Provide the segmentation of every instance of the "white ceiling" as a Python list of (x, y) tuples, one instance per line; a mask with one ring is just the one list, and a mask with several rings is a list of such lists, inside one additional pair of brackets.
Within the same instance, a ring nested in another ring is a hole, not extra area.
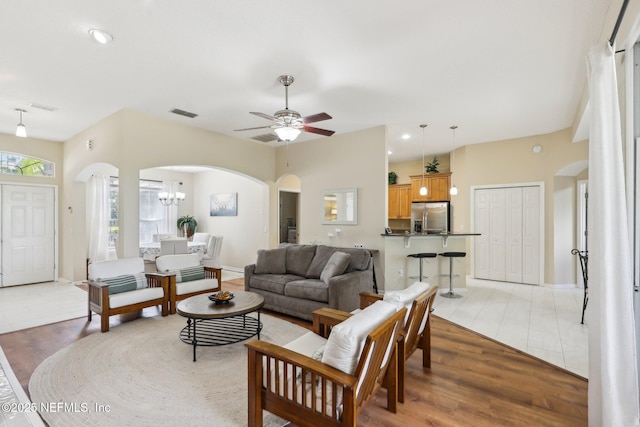
[[(609, 8), (619, 7), (616, 0), (408, 0), (400, 2), (361, 0), (292, 1), (136, 0), (23, 0), (3, 2), (0, 22), (0, 133), (14, 133), (18, 118), (15, 108), (27, 109), (23, 120), (31, 137), (63, 141), (120, 109), (128, 108), (246, 139), (264, 131), (233, 132), (239, 128), (269, 125), (267, 120), (248, 114), (250, 110), (270, 114), (284, 108), (284, 89), (276, 79), (281, 74), (292, 74), (296, 79), (289, 91), (289, 106), (304, 116), (326, 111), (334, 118), (313, 125), (341, 133), (387, 124), (392, 161), (421, 157), (423, 144), (420, 124), (425, 122), (426, 155), (447, 152), (453, 148), (451, 125), (459, 125), (455, 138), (456, 146), (546, 133), (570, 127), (586, 84), (585, 57), (589, 47), (612, 30), (605, 21)], [(101, 46), (87, 35), (90, 28), (101, 28), (114, 35), (114, 42)], [(173, 107), (193, 112), (200, 116), (190, 119), (168, 113)], [(31, 107), (30, 102), (58, 108), (54, 113)], [(299, 141), (319, 138), (312, 134), (303, 134)], [(412, 136), (407, 142), (400, 139), (405, 132)]]

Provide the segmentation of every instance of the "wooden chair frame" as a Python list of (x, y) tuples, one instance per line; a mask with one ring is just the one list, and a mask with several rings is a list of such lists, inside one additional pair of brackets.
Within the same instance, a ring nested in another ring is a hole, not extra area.
[[(255, 340), (246, 344), (248, 351), (248, 426), (263, 426), (263, 408), (300, 426), (356, 426), (357, 416), (383, 385), (387, 390), (387, 407), (391, 412), (396, 413), (397, 391), (398, 338), (406, 310), (403, 309), (393, 315), (367, 336), (355, 373), (351, 375), (321, 362), (271, 343)], [(301, 386), (296, 379), (290, 380), (287, 375), (279, 375), (291, 371), (302, 373), (301, 379), (310, 377), (311, 383), (321, 385), (311, 387), (311, 397), (307, 399), (307, 394), (301, 390), (302, 402), (298, 402), (296, 397), (300, 388), (305, 388), (304, 379)], [(263, 383), (264, 372), (275, 372), (273, 381), (270, 374), (266, 376), (268, 384)], [(337, 398), (338, 394), (342, 395), (341, 414)], [(385, 364), (384, 358), (390, 345), (392, 347)], [(326, 396), (327, 390), (331, 390), (331, 401)], [(314, 319), (314, 325), (321, 323), (321, 319)], [(329, 330), (331, 325), (323, 325), (324, 329)]]
[(88, 280), (88, 321), (92, 321), (92, 311), (101, 316), (101, 332), (105, 332), (109, 331), (109, 320), (110, 316), (136, 311), (148, 307), (161, 305), (162, 309), (162, 316), (167, 316), (169, 313), (168, 307), (169, 287), (170, 276), (158, 273), (147, 273), (146, 276), (149, 287), (159, 287), (163, 288), (163, 297), (116, 308), (110, 308), (110, 302), (109, 285), (105, 283), (92, 280)]
[[(419, 330), (425, 315), (429, 315), (433, 310), (432, 306), (438, 291), (438, 287), (434, 285), (424, 292), (416, 297), (412, 304), (407, 320), (402, 329), (402, 334), (404, 338), (404, 346), (399, 347), (398, 378), (399, 385), (398, 394), (398, 400), (404, 403), (405, 362), (418, 348), (422, 350), (422, 366), (426, 368), (431, 368), (431, 345), (430, 316), (428, 316), (422, 332), (419, 335)], [(360, 295), (360, 307), (364, 308), (383, 298), (383, 296), (369, 292), (362, 292)]]
[(177, 292), (176, 274), (169, 275), (169, 310), (170, 314), (175, 314), (176, 312), (178, 301), (185, 299), (189, 297), (201, 294), (215, 292), (221, 290), (221, 274), (222, 268), (205, 267), (204, 266), (205, 279), (217, 279), (219, 285), (215, 288), (211, 288), (189, 293), (178, 295)]

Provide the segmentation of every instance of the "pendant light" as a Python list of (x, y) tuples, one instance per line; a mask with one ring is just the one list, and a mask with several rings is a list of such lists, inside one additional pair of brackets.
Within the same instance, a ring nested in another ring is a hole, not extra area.
[(424, 183), (425, 167), (425, 129), (427, 126), (427, 124), (421, 124), (420, 126), (422, 129), (422, 135), (423, 133), (422, 142), (422, 184), (418, 193), (422, 196), (426, 196), (428, 192), (427, 188)]
[(26, 110), (17, 108), (15, 110), (19, 112), (19, 122), (16, 129), (16, 136), (21, 137), (27, 137), (26, 127), (25, 126), (22, 122), (22, 114), (26, 112)]
[[(455, 130), (459, 127), (455, 125), (451, 126), (450, 129), (452, 129), (453, 137), (453, 149), (452, 153), (456, 152), (455, 151), (456, 144), (455, 143)], [(454, 183), (452, 185), (449, 192), (451, 194), (450, 195), (454, 196), (458, 194), (458, 190)]]

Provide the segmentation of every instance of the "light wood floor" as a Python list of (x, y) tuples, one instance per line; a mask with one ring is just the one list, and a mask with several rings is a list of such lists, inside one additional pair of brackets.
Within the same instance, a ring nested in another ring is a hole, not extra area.
[[(587, 426), (587, 381), (578, 376), (498, 343), (433, 315), (432, 322), (432, 369), (424, 369), (421, 365), (421, 356), (416, 352), (407, 363), (406, 402), (398, 406), (397, 414), (393, 414), (384, 409), (386, 398), (382, 390), (358, 418), (358, 426), (523, 426)], [(99, 316), (95, 316), (90, 325), (82, 318), (0, 335), (0, 343), (19, 381), (28, 394), (28, 381), (35, 368), (50, 355), (91, 333), (100, 333)], [(243, 290), (242, 279), (223, 283), (224, 290)], [(269, 312), (274, 315), (310, 329), (309, 322)], [(111, 326), (134, 319), (138, 316), (113, 316)], [(156, 316), (160, 313), (153, 308), (143, 310), (142, 316)]]

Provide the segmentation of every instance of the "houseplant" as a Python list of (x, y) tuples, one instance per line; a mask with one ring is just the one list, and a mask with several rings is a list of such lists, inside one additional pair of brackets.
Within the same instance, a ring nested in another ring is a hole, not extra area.
[(425, 173), (429, 174), (430, 173), (437, 173), (439, 172), (437, 168), (439, 164), (439, 162), (436, 155), (435, 157), (434, 155), (433, 161), (425, 166)]
[(194, 217), (189, 215), (181, 216), (177, 221), (177, 225), (178, 229), (183, 231), (187, 238), (190, 238), (194, 234), (197, 227), (197, 222)]
[(397, 174), (394, 172), (389, 172), (388, 175), (388, 184), (391, 185), (396, 184), (397, 182)]

